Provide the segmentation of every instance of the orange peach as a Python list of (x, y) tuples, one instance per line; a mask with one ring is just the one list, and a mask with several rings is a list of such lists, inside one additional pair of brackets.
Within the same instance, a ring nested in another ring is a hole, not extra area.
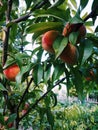
[(63, 62), (67, 62), (66, 63), (71, 65), (76, 64), (76, 63), (78, 59), (79, 55), (78, 51), (76, 47), (70, 43), (69, 42), (61, 54), (60, 57)]
[(12, 65), (5, 69), (3, 72), (6, 78), (11, 81), (15, 81), (15, 79), (17, 75), (20, 71), (20, 69), (18, 65), (17, 64), (13, 64), (15, 65)]
[(57, 32), (59, 31), (53, 30), (49, 30), (51, 31), (47, 31), (42, 37), (42, 45), (43, 49), (51, 53), (54, 53), (53, 44), (53, 43), (57, 37), (59, 33)]
[(70, 36), (68, 35), (72, 32), (77, 32), (78, 30), (79, 34), (77, 39), (77, 43), (79, 43), (81, 38), (84, 38), (86, 34), (86, 29), (84, 25), (81, 25), (79, 28), (79, 24), (73, 24), (67, 23), (64, 28), (62, 34), (64, 36)]

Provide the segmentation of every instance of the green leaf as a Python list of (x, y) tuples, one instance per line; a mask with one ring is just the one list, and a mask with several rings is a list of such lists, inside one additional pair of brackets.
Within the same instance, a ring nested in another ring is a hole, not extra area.
[(87, 36), (87, 38), (93, 42), (94, 46), (98, 47), (98, 37), (95, 35), (91, 33), (88, 33)]
[(95, 32), (98, 32), (98, 25), (95, 30)]
[(52, 130), (53, 129), (54, 123), (54, 117), (50, 109), (51, 108), (47, 108), (47, 111), (46, 112), (48, 121), (51, 126)]
[(56, 58), (58, 58), (58, 57), (62, 52), (67, 45), (68, 41), (68, 38), (66, 37), (60, 36), (58, 37), (57, 37), (53, 44), (53, 47), (55, 51)]
[(12, 122), (16, 119), (17, 116), (15, 112), (14, 114), (10, 115), (7, 121), (8, 124)]
[(69, 38), (70, 44), (71, 42), (74, 46), (75, 45), (79, 34), (78, 32), (72, 32), (73, 33), (70, 33)]
[(56, 7), (62, 4), (64, 4), (62, 3), (66, 0), (54, 0), (56, 1), (52, 0), (49, 0), (52, 6), (51, 7), (57, 6)]
[(76, 14), (76, 15), (68, 21), (71, 23), (83, 23), (84, 21), (80, 18), (79, 14)]
[(73, 5), (76, 10), (77, 8), (77, 4), (76, 0), (70, 0), (72, 5)]
[(65, 70), (64, 64), (57, 64), (53, 66), (55, 67), (53, 68), (55, 68), (53, 72), (52, 77), (53, 83), (56, 79), (57, 81), (64, 72)]
[(7, 91), (7, 90), (0, 82), (0, 90), (3, 91)]
[(81, 11), (82, 10), (86, 7), (86, 6), (88, 2), (88, 0), (80, 0)]
[(77, 92), (80, 99), (81, 100), (83, 100), (83, 82), (80, 72), (79, 74), (78, 68), (71, 68), (72, 71), (74, 75), (73, 82), (75, 86)]
[(33, 33), (41, 31), (49, 30), (57, 28), (61, 28), (59, 27), (63, 26), (62, 22), (40, 22), (42, 23), (38, 23), (30, 25), (27, 29), (26, 28), (27, 33)]
[(0, 112), (0, 124), (4, 125), (5, 124), (4, 117)]
[(35, 17), (47, 17), (51, 16), (59, 19), (63, 21), (65, 20), (69, 20), (65, 18), (67, 17), (64, 15), (68, 15), (67, 11), (61, 9), (55, 8), (51, 8), (46, 10), (43, 9), (34, 11), (33, 14)]
[(41, 125), (43, 122), (44, 116), (46, 112), (46, 108), (37, 108), (39, 109), (38, 113), (39, 111), (40, 120)]
[(13, 4), (14, 2), (14, 6), (19, 6), (19, 0), (14, 0)]
[(15, 22), (13, 25), (12, 23), (10, 34), (10, 38), (13, 43), (14, 43), (16, 37), (17, 31), (17, 24)]
[(43, 67), (40, 63), (39, 65), (37, 65), (34, 67), (33, 74), (35, 84), (37, 85), (41, 82), (43, 75)]
[[(93, 11), (96, 7), (97, 6), (98, 8), (98, 1), (96, 0), (94, 0), (92, 4), (92, 9)], [(96, 12), (95, 10), (92, 20), (93, 18), (93, 23), (95, 23), (96, 18), (98, 15), (98, 9), (96, 9)]]
[(52, 95), (51, 96), (53, 100), (53, 104), (54, 102), (53, 106), (54, 108), (57, 104), (57, 95), (56, 94), (52, 92)]
[(84, 42), (84, 52), (82, 62), (83, 65), (85, 61), (89, 58), (92, 53), (93, 49), (93, 45), (92, 41), (88, 40), (87, 38)]
[(50, 94), (46, 96), (44, 100), (46, 108), (48, 108), (49, 107), (51, 103)]
[(32, 2), (32, 0), (25, 0), (27, 8), (28, 9), (29, 9)]
[(46, 71), (44, 71), (44, 81), (46, 84), (49, 79), (51, 75), (51, 67), (50, 65)]
[(93, 26), (93, 22), (92, 21), (88, 21), (84, 23), (86, 24), (84, 25), (89, 26)]
[(32, 70), (34, 66), (34, 64), (32, 63), (30, 63), (26, 66), (22, 66), (20, 70), (20, 71), (16, 77), (16, 81), (17, 83), (21, 83), (22, 81), (23, 79), (24, 81), (29, 74), (30, 70)]
[(3, 67), (3, 69), (5, 69), (13, 64), (15, 64), (16, 60), (15, 62), (15, 59), (9, 58), (11, 59), (8, 59)]

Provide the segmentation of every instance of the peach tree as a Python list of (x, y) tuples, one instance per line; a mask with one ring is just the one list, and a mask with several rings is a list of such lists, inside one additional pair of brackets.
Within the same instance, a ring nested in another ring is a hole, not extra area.
[[(23, 125), (25, 129), (29, 126), (35, 129), (44, 129), (48, 127), (51, 129), (54, 129), (55, 119), (51, 109), (56, 106), (58, 102), (57, 97), (53, 89), (58, 86), (62, 89), (62, 83), (67, 89), (67, 93), (69, 94), (71, 88), (75, 88), (78, 97), (81, 102), (84, 102), (87, 93), (89, 93), (92, 91), (98, 90), (97, 84), (98, 82), (98, 42), (98, 25), (93, 29), (97, 19), (98, 13), (98, 0), (93, 0), (91, 7), (91, 12), (83, 12), (83, 10), (87, 5), (90, 1), (86, 0), (82, 0), (78, 1), (79, 3), (75, 0), (36, 0), (0, 0), (0, 19), (1, 17), (0, 26), (0, 97), (1, 101), (0, 106), (0, 129), (17, 129)], [(19, 68), (16, 76), (16, 70), (7, 71), (7, 74), (5, 74), (5, 70), (14, 65), (15, 63)], [(42, 40), (45, 33), (52, 30), (59, 35), (52, 34), (51, 36), (47, 35), (44, 40)], [(47, 48), (51, 44), (53, 52), (52, 54)], [(15, 80), (13, 82), (11, 79), (14, 72), (14, 76)], [(45, 41), (45, 46), (43, 45), (43, 41)], [(49, 44), (48, 46), (47, 41)]]

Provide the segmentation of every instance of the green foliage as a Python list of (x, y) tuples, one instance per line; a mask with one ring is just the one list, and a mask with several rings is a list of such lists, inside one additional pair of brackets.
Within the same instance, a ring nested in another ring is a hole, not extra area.
[[(0, 102), (1, 100), (0, 109), (0, 123), (7, 128), (7, 125), (4, 121), (4, 116), (9, 116), (8, 123), (10, 123), (14, 121), (17, 125), (17, 130), (20, 124), (26, 129), (31, 126), (34, 129), (38, 130), (51, 129), (55, 130), (60, 129), (84, 130), (89, 129), (93, 129), (97, 128), (97, 123), (98, 119), (97, 114), (98, 114), (97, 110), (98, 108), (92, 106), (85, 108), (85, 106), (80, 105), (74, 105), (66, 107), (65, 102), (64, 105), (58, 104), (57, 96), (54, 91), (52, 91), (54, 87), (58, 86), (60, 90), (61, 87), (62, 89), (62, 85), (66, 87), (69, 95), (71, 90), (75, 91), (71, 94), (74, 95), (82, 101), (82, 104), (85, 100), (86, 94), (96, 91), (98, 91), (98, 52), (98, 25), (93, 32), (88, 32), (88, 27), (90, 31), (94, 25), (98, 15), (98, 10), (95, 10), (92, 15), (90, 20), (83, 20), (89, 16), (86, 11), (82, 17), (82, 12), (87, 5), (89, 0), (80, 0), (79, 8), (76, 0), (59, 0), (25, 0), (21, 3), (21, 0), (17, 0), (11, 1), (14, 3), (8, 3), (9, 1), (4, 0), (0, 2), (0, 61)], [(79, 53), (79, 58), (77, 64), (73, 65), (69, 65), (63, 62), (59, 57), (62, 52), (67, 46), (68, 42), (71, 42), (78, 49)], [(80, 41), (77, 45), (76, 43), (78, 35), (78, 31), (76, 32), (72, 32), (66, 37), (62, 36), (63, 29), (68, 22), (71, 23), (79, 23), (79, 25), (85, 24), (87, 31), (86, 36), (80, 40)], [(42, 47), (42, 37), (44, 33), (49, 30), (55, 30), (59, 31), (59, 35), (53, 43), (53, 47), (55, 54), (47, 53)], [(6, 79), (2, 71), (7, 68), (13, 64), (18, 64), (20, 68), (20, 71), (16, 77), (16, 82), (13, 82)], [(91, 10), (94, 10), (96, 8), (98, 1), (94, 0), (91, 6)], [(25, 109), (24, 104), (28, 103), (30, 106), (24, 115), (21, 111)], [(20, 3), (24, 4), (24, 7), (20, 7)], [(6, 64), (3, 63), (7, 56)]]
[(53, 29), (58, 28), (62, 26), (62, 23), (60, 22), (40, 22), (42, 23), (37, 23), (32, 25), (27, 28), (27, 33), (32, 33), (36, 32), (45, 31)]
[[(56, 58), (58, 58), (58, 57), (62, 52), (67, 45), (68, 41), (68, 38), (62, 36), (58, 36), (60, 37), (57, 37), (53, 44), (53, 47), (55, 51)], [(58, 50), (58, 48), (59, 48), (59, 49)]]

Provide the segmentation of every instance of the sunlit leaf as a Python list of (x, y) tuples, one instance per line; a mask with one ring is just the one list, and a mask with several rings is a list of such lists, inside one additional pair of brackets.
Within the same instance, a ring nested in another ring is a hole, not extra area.
[(49, 17), (47, 16), (52, 16), (59, 19), (64, 21), (65, 20), (69, 20), (67, 19), (66, 19), (66, 15), (69, 15), (67, 14), (69, 13), (64, 10), (59, 9), (55, 8), (51, 8), (46, 10), (43, 9), (34, 11), (33, 14), (35, 17), (47, 17), (45, 16)]
[(26, 30), (28, 33), (33, 33), (41, 31), (49, 30), (57, 28), (60, 28), (62, 26), (62, 22), (40, 22), (42, 23), (38, 23), (30, 25)]
[(70, 0), (75, 9), (77, 9), (77, 4), (76, 0)]

